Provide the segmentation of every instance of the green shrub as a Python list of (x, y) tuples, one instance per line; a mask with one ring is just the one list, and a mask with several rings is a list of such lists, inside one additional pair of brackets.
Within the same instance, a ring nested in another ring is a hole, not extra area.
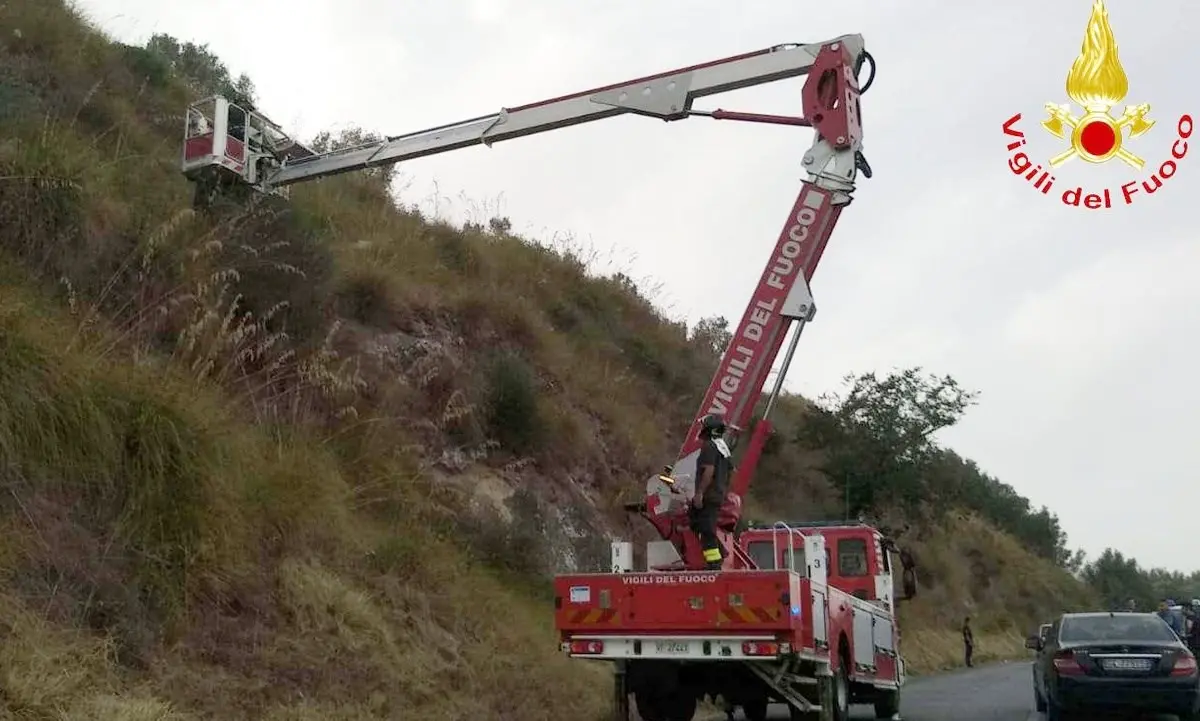
[(537, 398), (537, 378), (530, 364), (520, 356), (510, 352), (502, 352), (494, 356), (489, 365), (487, 377), (486, 417), (489, 434), (505, 449), (515, 453), (524, 453), (534, 450), (543, 439), (544, 426)]

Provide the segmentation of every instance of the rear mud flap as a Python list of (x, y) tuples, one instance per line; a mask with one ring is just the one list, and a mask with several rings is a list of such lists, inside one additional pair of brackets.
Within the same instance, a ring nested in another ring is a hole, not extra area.
[(614, 665), (614, 674), (613, 721), (633, 721), (630, 711), (630, 698), (627, 679), (628, 679), (626, 661), (616, 661)]

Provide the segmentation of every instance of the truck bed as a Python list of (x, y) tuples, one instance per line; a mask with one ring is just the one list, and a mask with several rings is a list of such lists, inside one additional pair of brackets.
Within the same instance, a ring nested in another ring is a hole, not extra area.
[(787, 570), (574, 574), (555, 577), (555, 623), (560, 633), (613, 634), (709, 634), (724, 632), (736, 635), (748, 632), (771, 635), (802, 630), (810, 609), (808, 581)]

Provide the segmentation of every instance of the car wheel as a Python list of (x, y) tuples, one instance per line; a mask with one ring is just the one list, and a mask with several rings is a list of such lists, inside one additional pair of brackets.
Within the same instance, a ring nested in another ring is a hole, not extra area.
[(1068, 714), (1061, 709), (1053, 700), (1047, 700), (1046, 721), (1068, 721)]

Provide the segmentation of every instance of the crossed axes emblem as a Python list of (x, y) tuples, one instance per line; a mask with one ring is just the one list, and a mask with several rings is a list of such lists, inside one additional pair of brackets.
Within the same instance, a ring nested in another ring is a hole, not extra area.
[[(1082, 126), (1095, 122), (1101, 122), (1110, 126), (1115, 133), (1114, 143), (1116, 147), (1113, 155), (1136, 169), (1141, 169), (1144, 165), (1143, 159), (1121, 147), (1122, 134), (1123, 128), (1130, 127), (1130, 138), (1136, 138), (1150, 130), (1156, 122), (1147, 118), (1150, 108), (1149, 104), (1144, 103), (1136, 106), (1126, 106), (1122, 116), (1115, 120), (1106, 112), (1090, 112), (1081, 119), (1074, 116), (1068, 104), (1046, 103), (1045, 108), (1050, 117), (1041, 123), (1045, 129), (1057, 137), (1065, 139), (1069, 136), (1064, 129), (1070, 127), (1072, 134)], [(1050, 159), (1050, 167), (1056, 168), (1070, 159), (1080, 154), (1078, 143), (1073, 141), (1071, 148)]]

